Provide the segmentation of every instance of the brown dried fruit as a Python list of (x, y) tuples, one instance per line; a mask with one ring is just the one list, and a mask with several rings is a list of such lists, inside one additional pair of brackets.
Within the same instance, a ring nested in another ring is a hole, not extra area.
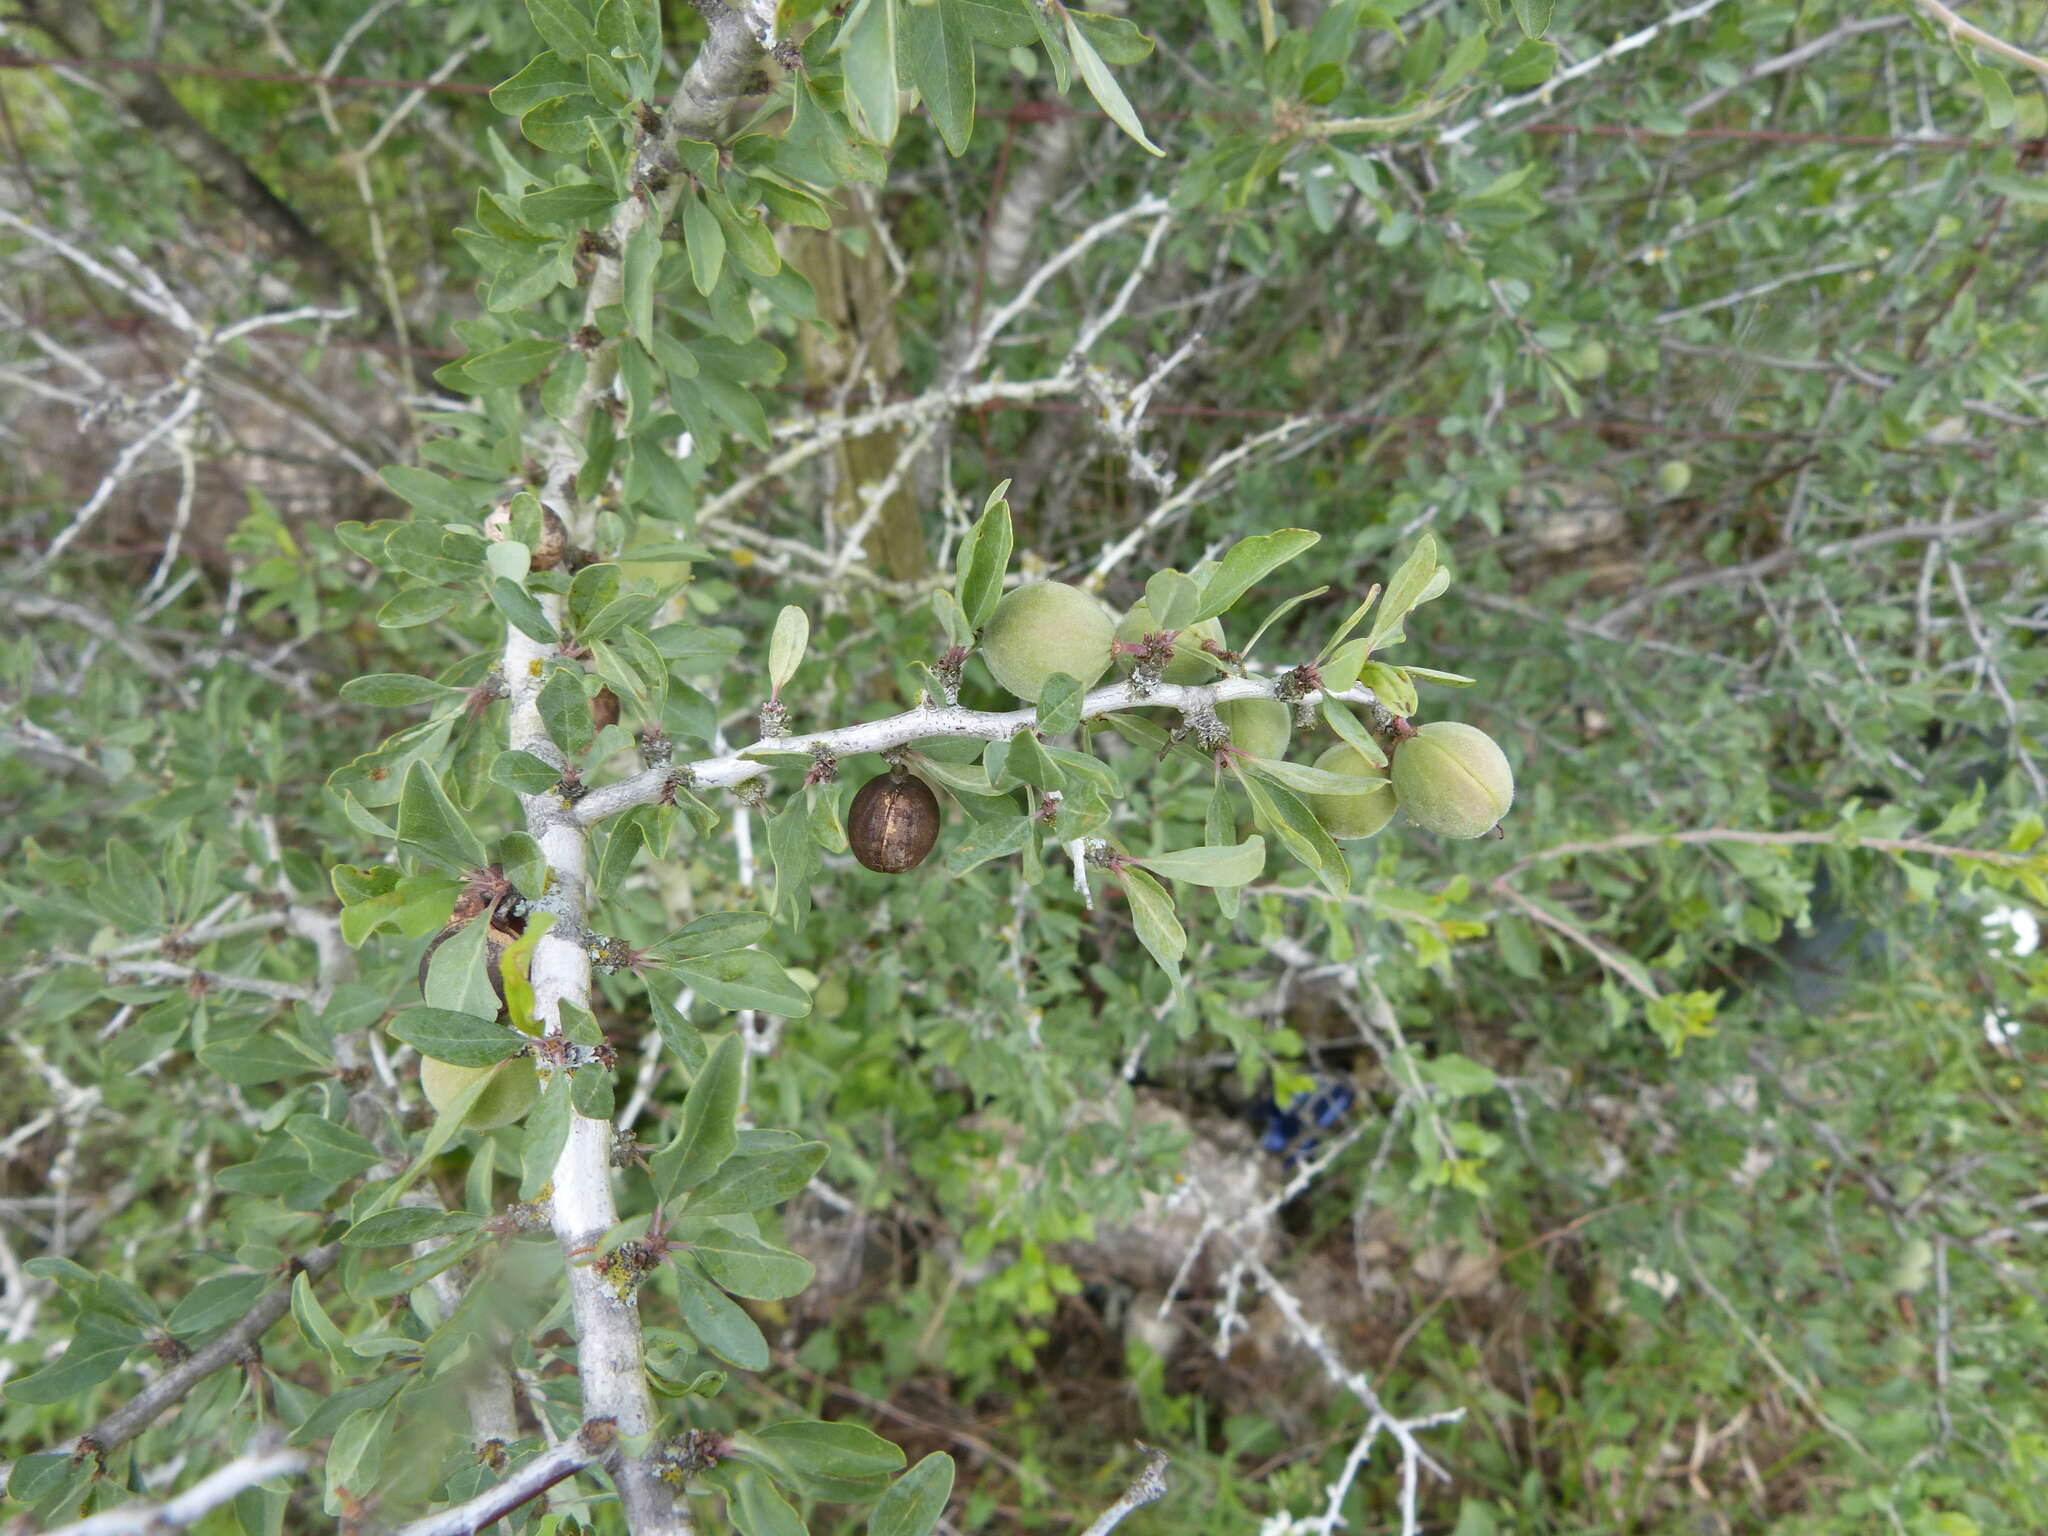
[(621, 706), (617, 695), (608, 688), (601, 688), (591, 699), (590, 708), (593, 725), (598, 730), (618, 723), (621, 715)]
[(849, 846), (860, 863), (869, 870), (884, 873), (902, 873), (922, 863), (934, 846), (941, 824), (941, 811), (932, 789), (921, 780), (895, 769), (872, 778), (853, 798), (846, 823)]

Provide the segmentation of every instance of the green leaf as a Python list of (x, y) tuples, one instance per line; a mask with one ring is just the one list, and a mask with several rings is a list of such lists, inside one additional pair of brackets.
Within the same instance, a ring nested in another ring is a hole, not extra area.
[(486, 353), (464, 360), (461, 366), (470, 379), (481, 385), (492, 388), (521, 386), (537, 378), (551, 366), (565, 349), (561, 343), (529, 338), (512, 342)]
[(1162, 886), (1141, 870), (1127, 867), (1120, 870), (1117, 877), (1124, 889), (1137, 935), (1143, 945), (1178, 987), (1180, 979), (1179, 963), (1186, 951), (1186, 933), (1175, 914), (1172, 902)]
[[(1139, 62), (1152, 55), (1155, 45), (1135, 24), (1121, 17), (1070, 9), (1068, 13), (1088, 38), (1105, 65), (1122, 66)], [(1342, 6), (1333, 6), (1331, 10), (1342, 10)]]
[(1387, 755), (1378, 743), (1342, 702), (1325, 698), (1319, 705), (1319, 711), (1325, 721), (1342, 741), (1359, 751), (1378, 767), (1388, 767)]
[(530, 223), (580, 224), (598, 222), (611, 211), (617, 200), (611, 188), (594, 182), (583, 181), (543, 189), (526, 194), (518, 205), (519, 217)]
[(1117, 126), (1150, 154), (1163, 158), (1165, 153), (1147, 137), (1136, 114), (1121, 88), (1088, 37), (1077, 24), (1071, 12), (1062, 11), (1066, 26), (1066, 39), (1082, 79), (1092, 96)]
[(1377, 611), (1367, 644), (1368, 651), (1376, 652), (1404, 638), (1403, 622), (1414, 609), (1440, 595), (1449, 586), (1449, 572), (1438, 564), (1435, 537), (1424, 533), (1406, 559), (1388, 582)]
[(1036, 709), (1037, 730), (1051, 736), (1064, 736), (1079, 728), (1085, 691), (1079, 681), (1063, 673), (1055, 673), (1044, 684)]
[(537, 695), (536, 706), (551, 740), (572, 758), (586, 750), (595, 738), (595, 726), (590, 713), (590, 696), (581, 677), (571, 666), (553, 667)]
[(371, 674), (350, 679), (342, 684), (338, 692), (342, 699), (375, 707), (408, 707), (438, 699), (457, 691), (426, 678), (408, 674)]
[(1281, 759), (1250, 759), (1241, 764), (1245, 771), (1304, 795), (1329, 796), (1356, 796), (1385, 792), (1390, 782), (1383, 778), (1362, 778), (1334, 773)]
[(740, 1536), (807, 1536), (807, 1527), (796, 1511), (764, 1475), (744, 1469), (736, 1471), (733, 1479), (737, 1495), (728, 1503), (728, 1510)]
[(395, 629), (418, 626), (441, 618), (455, 606), (457, 599), (454, 593), (432, 587), (416, 587), (396, 593), (378, 612), (375, 622), (379, 628)]
[(6, 1395), (10, 1405), (51, 1405), (78, 1396), (112, 1377), (121, 1368), (130, 1352), (143, 1341), (141, 1332), (120, 1319), (97, 1311), (84, 1313), (64, 1354), (53, 1365), (9, 1383)]
[(491, 928), (488, 921), (471, 920), (434, 945), (424, 978), (423, 1001), (432, 1008), (469, 1014), (495, 1020), (500, 1008), (489, 969), (488, 948)]
[(1238, 845), (1225, 847), (1201, 847), (1163, 854), (1134, 857), (1134, 861), (1154, 873), (1170, 879), (1211, 887), (1243, 886), (1258, 878), (1265, 865), (1265, 842), (1256, 835)]
[(826, 1159), (829, 1150), (823, 1142), (805, 1142), (756, 1155), (740, 1154), (728, 1159), (712, 1177), (691, 1194), (684, 1212), (692, 1218), (748, 1213), (781, 1205), (803, 1189)]
[(1192, 578), (1177, 570), (1165, 570), (1155, 574), (1146, 582), (1145, 603), (1157, 632), (1181, 631), (1194, 622), (1200, 606), (1201, 589)]
[(809, 881), (819, 868), (819, 852), (811, 831), (809, 812), (801, 797), (793, 797), (782, 809), (767, 819), (770, 858), (776, 875), (772, 907), (773, 918), (793, 930), (800, 929), (810, 910)]
[(816, 1271), (810, 1261), (747, 1234), (716, 1225), (690, 1223), (684, 1232), (690, 1251), (712, 1280), (732, 1295), (757, 1300), (778, 1300), (799, 1294), (810, 1284)]
[(536, 29), (554, 52), (565, 62), (581, 69), (584, 57), (598, 48), (600, 41), (591, 22), (574, 0), (527, 0), (527, 9)]
[(869, 1536), (931, 1536), (949, 1503), (955, 1479), (955, 1466), (949, 1454), (932, 1451), (896, 1480), (871, 1510), (867, 1525)]
[(724, 261), (726, 246), (725, 234), (716, 216), (703, 200), (692, 192), (686, 192), (681, 199), (680, 213), (693, 283), (700, 295), (709, 295), (717, 285)]
[(621, 258), (624, 309), (631, 334), (643, 340), (654, 336), (654, 284), (661, 251), (660, 232), (653, 219), (640, 220), (626, 237)]
[(810, 997), (771, 955), (757, 949), (741, 948), (669, 965), (673, 974), (695, 990), (702, 999), (729, 1011), (753, 1009), (795, 1018), (806, 1016), (810, 1010)]
[(338, 1373), (352, 1373), (361, 1369), (365, 1362), (348, 1345), (344, 1337), (319, 1300), (310, 1276), (302, 1271), (294, 1278), (291, 1295), (291, 1312), (301, 1331), (327, 1355), (331, 1368)]
[(1005, 497), (1010, 482), (1005, 480), (990, 493), (980, 517), (960, 544), (956, 557), (957, 600), (971, 630), (978, 631), (986, 624), (998, 603), (1014, 545), (1010, 508)]
[(611, 636), (617, 631), (640, 626), (660, 607), (661, 599), (653, 593), (626, 593), (608, 602), (579, 627), (576, 638), (587, 645)]
[(1419, 702), (1417, 693), (1405, 670), (1374, 661), (1361, 668), (1357, 680), (1372, 690), (1378, 703), (1396, 716), (1409, 719), (1416, 711)]
[(309, 1166), (315, 1174), (323, 1178), (344, 1179), (366, 1170), (381, 1160), (375, 1145), (356, 1132), (315, 1114), (297, 1114), (286, 1123), (286, 1130), (306, 1153)]
[(993, 769), (989, 776), (999, 791), (1021, 783), (1045, 790), (1058, 790), (1065, 787), (1064, 773), (1047, 755), (1031, 728), (1022, 726), (1007, 743), (991, 743), (990, 754), (1001, 753), (1000, 757), (989, 759), (1000, 763), (1000, 775)]
[(475, 522), (480, 519), (488, 497), (487, 489), (466, 487), (422, 469), (396, 465), (380, 471), (380, 479), (423, 516), (439, 521)]
[(1263, 783), (1255, 776), (1241, 771), (1242, 764), (1234, 765), (1235, 774), (1251, 802), (1260, 825), (1277, 837), (1292, 855), (1309, 868), (1329, 894), (1340, 897), (1349, 893), (1350, 871), (1344, 855), (1299, 797), (1281, 786)]
[[(1969, 65), (1971, 75), (1982, 97), (1987, 129), (2001, 132), (2012, 123), (2016, 114), (2016, 99), (2002, 71), (1992, 66), (1974, 62)], [(1522, 8), (1517, 0), (1517, 12)]]
[(425, 855), (433, 863), (452, 874), (465, 874), (488, 864), (482, 844), (449, 799), (432, 767), (416, 759), (406, 771), (400, 798), (398, 834), (401, 843)]
[(1554, 0), (1512, 0), (1513, 9), (1518, 25), (1526, 38), (1533, 40), (1541, 39), (1549, 29), (1554, 7)]
[(404, 1206), (369, 1216), (353, 1225), (343, 1234), (341, 1241), (347, 1246), (365, 1248), (409, 1245), (416, 1242), (473, 1231), (482, 1225), (482, 1217), (469, 1211), (443, 1211), (430, 1206)]
[(518, 1054), (532, 1044), (529, 1038), (516, 1030), (466, 1012), (417, 1005), (396, 1015), (388, 1026), (393, 1036), (413, 1046), (424, 1056), (458, 1066), (487, 1067)]
[(243, 1087), (281, 1081), (330, 1067), (330, 1063), (308, 1050), (291, 1034), (276, 1030), (267, 1030), (230, 1041), (209, 1043), (198, 1051), (200, 1063), (223, 1080)]
[(502, 576), (490, 576), (484, 584), (493, 604), (511, 624), (532, 639), (543, 644), (558, 644), (560, 636), (548, 619), (540, 603), (522, 586)]
[(545, 102), (565, 97), (587, 96), (587, 81), (580, 54), (572, 60), (549, 52), (535, 58), (508, 80), (493, 88), (490, 94), (491, 103), (498, 112), (509, 117), (519, 117)]
[(1324, 689), (1332, 693), (1346, 692), (1357, 683), (1360, 670), (1365, 664), (1370, 654), (1369, 642), (1363, 638), (1351, 640), (1336, 648), (1319, 667)]
[(664, 1204), (676, 1194), (697, 1189), (731, 1157), (737, 1146), (736, 1123), (744, 1077), (745, 1045), (737, 1034), (728, 1034), (714, 1048), (686, 1095), (676, 1138), (649, 1160), (657, 1199)]
[(1248, 591), (1276, 569), (1290, 561), (1319, 541), (1320, 534), (1304, 529), (1287, 529), (1243, 539), (1233, 545), (1203, 582), (1200, 606), (1192, 622), (1226, 613)]
[(106, 877), (94, 884), (89, 895), (93, 905), (126, 929), (137, 931), (162, 927), (167, 911), (162, 883), (128, 842), (114, 838), (106, 847)]
[(842, 55), (848, 100), (854, 108), (857, 123), (871, 140), (885, 148), (893, 142), (899, 125), (901, 83), (898, 72), (898, 35), (897, 0), (862, 0), (843, 24), (832, 49)]
[(704, 1278), (687, 1253), (673, 1266), (684, 1324), (704, 1349), (733, 1365), (746, 1370), (765, 1370), (770, 1362), (769, 1349), (757, 1326), (741, 1307)]
[(975, 79), (971, 31), (959, 0), (937, 0), (933, 3), (906, 5), (899, 13), (899, 61), (912, 87), (918, 91), (949, 152), (957, 157), (965, 152), (972, 133), (975, 102)]
[(793, 676), (803, 659), (809, 639), (809, 619), (802, 608), (790, 604), (780, 611), (772, 634), (769, 651), (769, 673), (772, 693), (777, 696)]
[(798, 1490), (816, 1498), (843, 1500), (860, 1496), (860, 1485), (875, 1486), (905, 1465), (903, 1450), (857, 1423), (798, 1420), (769, 1425), (734, 1436), (741, 1454), (796, 1479)]
[[(1022, 814), (999, 816), (977, 822), (947, 854), (947, 869), (954, 874), (963, 874), (989, 860), (1020, 852), (1033, 838), (1036, 824), (1033, 818)], [(1014, 807), (1015, 801), (1006, 798), (1004, 802)]]
[(765, 913), (747, 911), (712, 912), (693, 920), (675, 934), (659, 942), (654, 948), (666, 961), (689, 960), (754, 944), (767, 934), (772, 922)]
[(270, 1286), (269, 1276), (259, 1273), (230, 1273), (213, 1276), (202, 1281), (178, 1303), (166, 1324), (168, 1331), (182, 1340), (190, 1340), (213, 1332), (239, 1319)]
[(570, 1134), (574, 1117), (568, 1073), (559, 1072), (554, 1074), (525, 1120), (521, 1154), (522, 1169), (519, 1198), (530, 1201), (536, 1198), (553, 1177), (555, 1166)]
[(492, 781), (522, 794), (541, 794), (555, 790), (562, 780), (562, 771), (533, 754), (520, 750), (508, 750), (500, 753), (493, 759), (489, 775)]

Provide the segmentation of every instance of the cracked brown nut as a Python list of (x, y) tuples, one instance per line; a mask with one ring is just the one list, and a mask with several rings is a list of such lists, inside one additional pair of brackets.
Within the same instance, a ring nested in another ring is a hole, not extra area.
[[(1308, 795), (1308, 802), (1319, 823), (1334, 839), (1349, 840), (1373, 837), (1386, 826), (1398, 807), (1397, 790), (1383, 789), (1360, 795)], [(1317, 769), (1345, 777), (1386, 781), (1389, 773), (1348, 743), (1340, 743), (1323, 752), (1312, 765)]]
[(1292, 735), (1293, 721), (1291, 707), (1276, 698), (1250, 698), (1223, 702), (1216, 707), (1217, 716), (1230, 732), (1232, 746), (1251, 755), (1263, 758), (1278, 758), (1284, 755)]
[(1492, 830), (1512, 805), (1514, 785), (1511, 767), (1498, 745), (1482, 731), (1462, 722), (1436, 721), (1421, 726), (1416, 734), (1396, 744), (1392, 753), (1391, 776), (1400, 807), (1418, 825), (1447, 838), (1476, 838)]
[(1017, 588), (1002, 597), (983, 633), (982, 651), (990, 671), (1001, 686), (1024, 701), (1037, 702), (1050, 678), (1057, 672), (1072, 676), (1085, 688), (1094, 685), (1109, 667), (1115, 628), (1110, 615), (1094, 597), (1076, 587), (1060, 582), (1037, 582)]
[[(1180, 685), (1199, 685), (1214, 682), (1221, 675), (1218, 668), (1202, 658), (1204, 641), (1212, 643), (1219, 649), (1223, 647), (1224, 633), (1220, 620), (1214, 617), (1200, 621), (1178, 632), (1173, 645), (1173, 656), (1161, 674), (1161, 682)], [(1116, 629), (1114, 637), (1119, 644), (1136, 644), (1159, 629), (1145, 601), (1141, 598), (1128, 612)], [(1120, 651), (1115, 658), (1119, 669), (1126, 674), (1132, 671), (1138, 658)]]
[(849, 846), (860, 863), (869, 870), (892, 874), (906, 872), (925, 860), (934, 845), (941, 825), (941, 811), (932, 789), (921, 780), (895, 769), (872, 778), (854, 797), (847, 816), (846, 828)]

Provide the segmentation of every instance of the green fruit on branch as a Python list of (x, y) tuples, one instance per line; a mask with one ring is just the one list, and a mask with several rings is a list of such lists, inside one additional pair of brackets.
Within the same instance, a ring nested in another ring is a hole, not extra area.
[[(1219, 669), (1202, 659), (1204, 641), (1222, 649), (1224, 634), (1220, 620), (1214, 617), (1200, 621), (1178, 632), (1173, 644), (1173, 655), (1161, 675), (1162, 682), (1178, 685), (1200, 685), (1215, 681), (1220, 676)], [(1139, 644), (1148, 635), (1159, 631), (1146, 602), (1140, 598), (1117, 626), (1114, 637), (1119, 644)], [(1115, 658), (1120, 671), (1129, 674), (1140, 658), (1120, 651)]]
[(1049, 679), (1057, 672), (1072, 676), (1086, 688), (1098, 681), (1110, 665), (1114, 626), (1110, 615), (1094, 597), (1074, 586), (1057, 582), (1040, 582), (1019, 587), (1002, 597), (983, 633), (983, 656), (998, 684), (1022, 700), (1036, 703)]
[(904, 872), (921, 863), (933, 847), (941, 825), (940, 809), (932, 789), (921, 780), (896, 770), (873, 777), (854, 797), (846, 818), (847, 843), (860, 863), (869, 870), (891, 874)]
[(1218, 718), (1230, 732), (1231, 744), (1246, 753), (1263, 758), (1278, 758), (1284, 755), (1292, 735), (1293, 721), (1291, 707), (1275, 698), (1250, 698), (1220, 703), (1216, 709)]
[(467, 1067), (422, 1057), (420, 1065), (420, 1082), (428, 1100), (438, 1114), (474, 1083), (488, 1077), (489, 1083), (462, 1121), (469, 1130), (486, 1131), (514, 1123), (525, 1115), (539, 1096), (539, 1083), (532, 1058), (519, 1055), (488, 1068)]
[(1661, 493), (1669, 499), (1683, 495), (1690, 487), (1693, 472), (1690, 464), (1682, 460), (1670, 460), (1660, 465), (1656, 473), (1656, 482)]
[(1400, 807), (1416, 824), (1447, 838), (1475, 838), (1490, 832), (1511, 807), (1514, 787), (1511, 767), (1498, 745), (1483, 732), (1462, 722), (1438, 721), (1421, 726), (1416, 734), (1396, 744), (1392, 753), (1391, 776)]
[[(1360, 795), (1310, 795), (1306, 798), (1313, 813), (1329, 836), (1341, 840), (1370, 838), (1382, 830), (1401, 806), (1396, 789), (1383, 789)], [(1323, 752), (1312, 765), (1317, 769), (1349, 778), (1387, 780), (1387, 772), (1350, 744), (1340, 743)]]

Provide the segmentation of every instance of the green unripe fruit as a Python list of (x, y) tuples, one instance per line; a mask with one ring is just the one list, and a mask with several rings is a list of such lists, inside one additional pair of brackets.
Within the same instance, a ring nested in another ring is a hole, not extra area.
[(540, 1095), (537, 1075), (531, 1057), (519, 1056), (492, 1067), (472, 1068), (423, 1057), (420, 1064), (421, 1086), (437, 1114), (476, 1081), (487, 1076), (492, 1079), (463, 1120), (466, 1128), (483, 1132), (514, 1123), (526, 1114)]
[[(1221, 649), (1224, 633), (1220, 620), (1213, 617), (1198, 622), (1178, 632), (1173, 646), (1174, 656), (1162, 672), (1161, 681), (1178, 685), (1201, 685), (1213, 682), (1221, 675), (1217, 667), (1200, 658), (1204, 641), (1210, 642)], [(1119, 644), (1137, 644), (1147, 635), (1160, 631), (1145, 601), (1140, 599), (1117, 626), (1114, 637)], [(1139, 658), (1119, 652), (1115, 659), (1121, 672), (1130, 673)]]
[[(1307, 803), (1320, 824), (1334, 839), (1347, 840), (1372, 837), (1382, 830), (1398, 809), (1397, 790), (1381, 790), (1361, 795), (1308, 795)], [(1344, 742), (1323, 751), (1313, 765), (1316, 769), (1350, 778), (1386, 780), (1388, 771), (1371, 762), (1360, 750)]]
[(1579, 344), (1574, 353), (1574, 359), (1578, 376), (1583, 379), (1598, 378), (1605, 374), (1610, 364), (1609, 349), (1600, 341), (1590, 339)]
[(1242, 751), (1261, 758), (1277, 758), (1283, 755), (1291, 738), (1293, 722), (1291, 707), (1275, 698), (1250, 698), (1224, 702), (1215, 709), (1219, 719), (1229, 731), (1232, 745)]
[(1689, 488), (1692, 478), (1692, 468), (1688, 462), (1679, 459), (1661, 464), (1656, 473), (1656, 483), (1661, 493), (1668, 498), (1682, 495)]
[(999, 685), (1026, 702), (1037, 702), (1050, 676), (1060, 672), (1076, 678), (1085, 688), (1093, 685), (1109, 667), (1115, 626), (1109, 614), (1095, 598), (1076, 587), (1060, 582), (1039, 582), (1014, 589), (1000, 600), (983, 634), (983, 656)]
[(1513, 799), (1513, 772), (1499, 746), (1483, 732), (1462, 722), (1438, 721), (1423, 725), (1415, 735), (1397, 744), (1392, 754), (1391, 776), (1400, 807), (1418, 825), (1447, 838), (1476, 838), (1490, 831), (1507, 812)]

